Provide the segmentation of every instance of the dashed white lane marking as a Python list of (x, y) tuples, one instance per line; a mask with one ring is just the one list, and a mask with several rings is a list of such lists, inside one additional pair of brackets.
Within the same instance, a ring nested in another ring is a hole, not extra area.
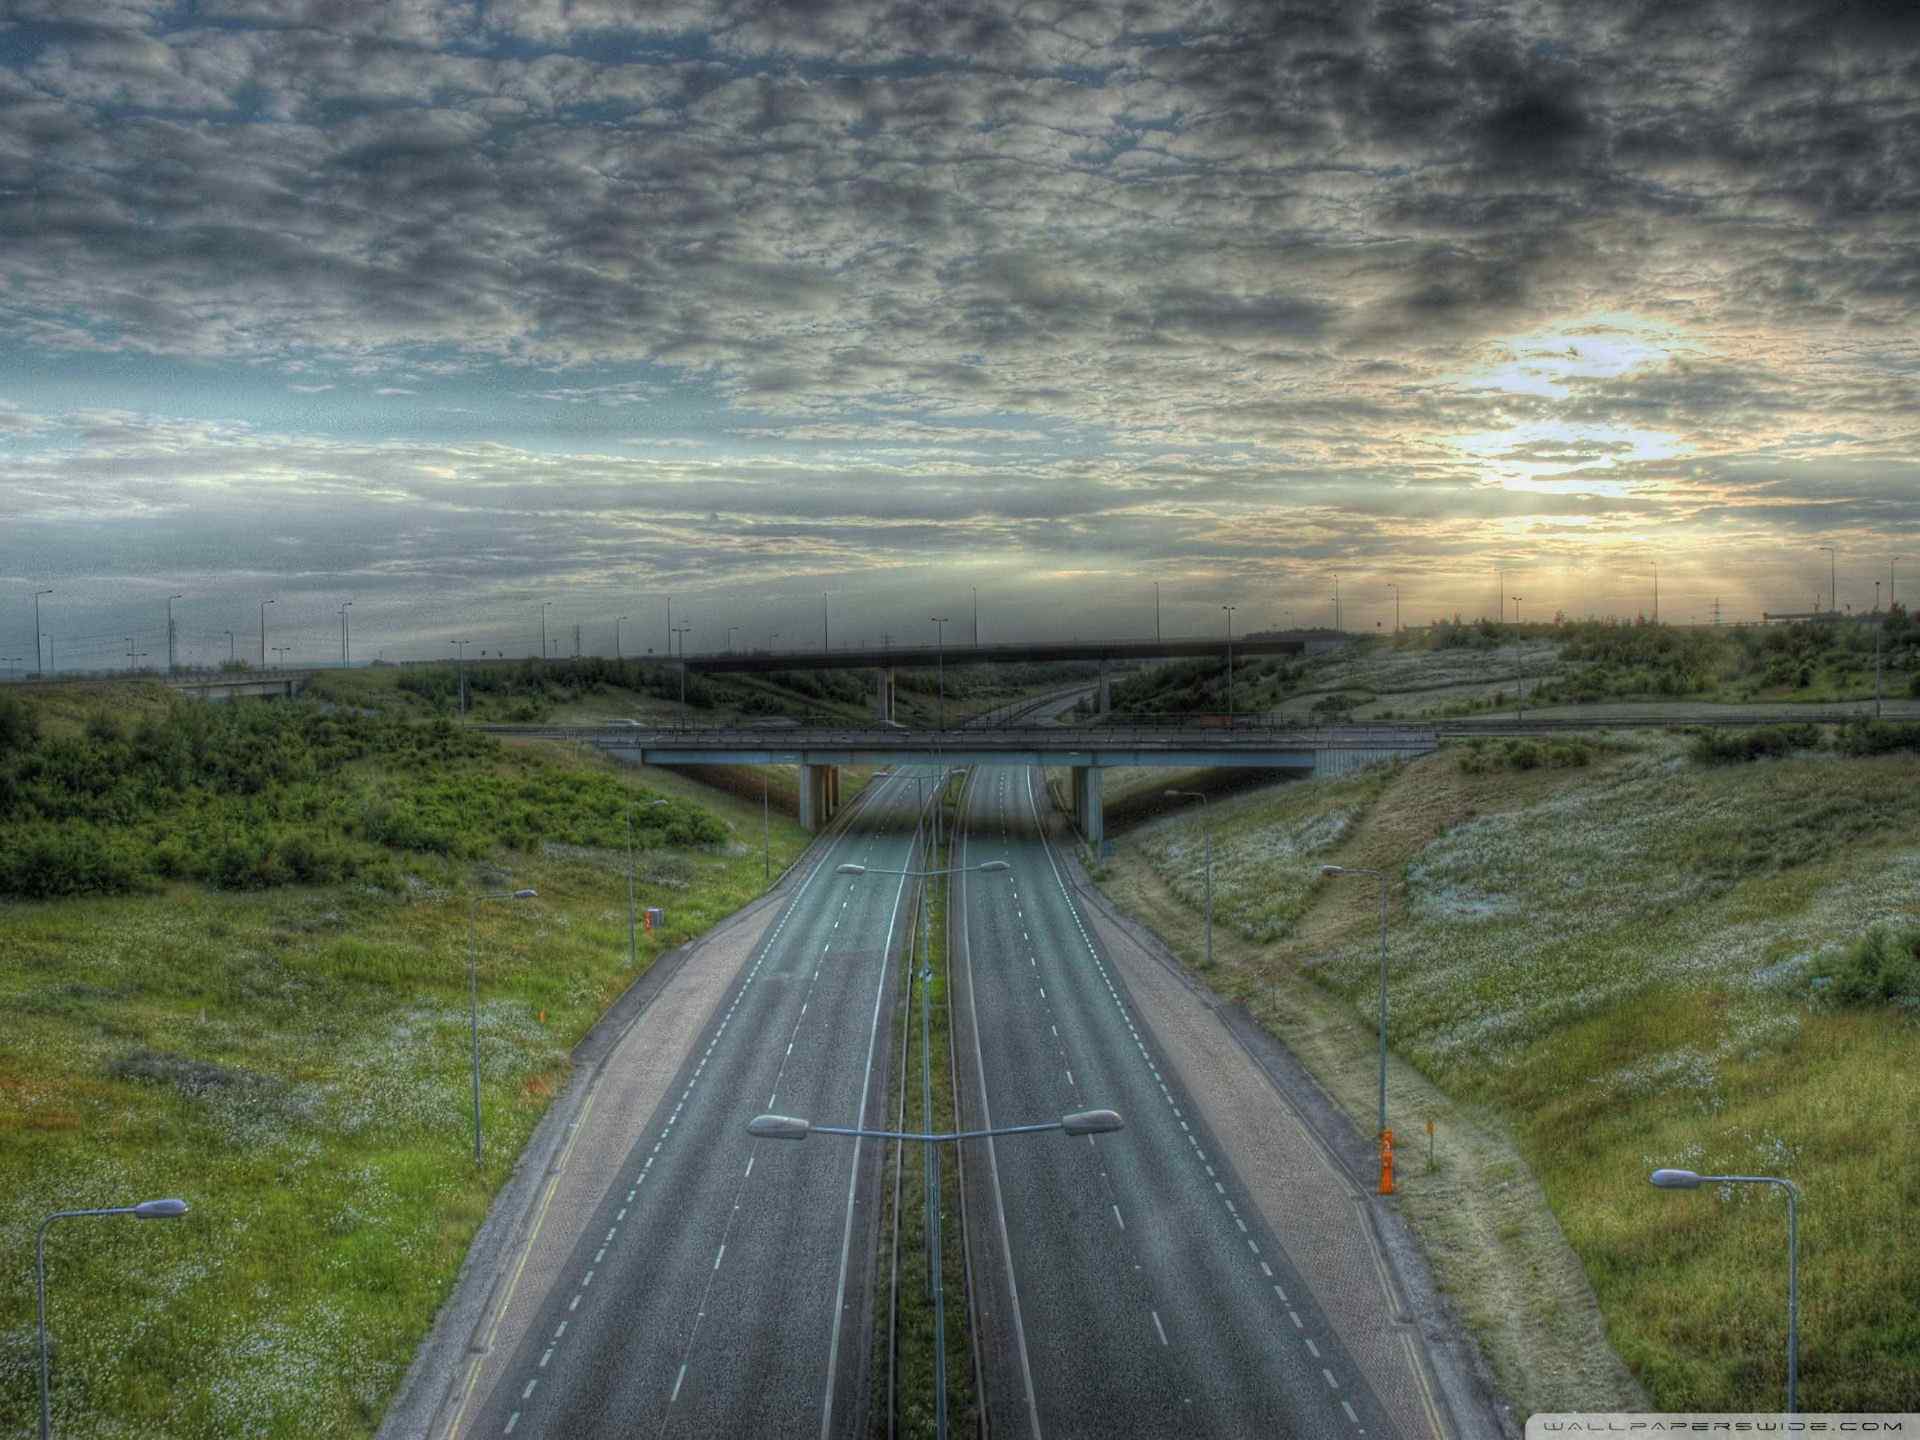
[(1341, 1403), (1342, 1408), (1351, 1422), (1357, 1425), (1359, 1422), (1358, 1417), (1349, 1402), (1342, 1400)]
[(1121, 1229), (1125, 1231), (1125, 1223), (1118, 1206), (1117, 1203), (1111, 1207), (1116, 1221)]
[(1320, 1358), (1320, 1353), (1311, 1338), (1305, 1338), (1304, 1343), (1314, 1358)]
[[(661, 1138), (654, 1145), (626, 1197), (628, 1203), (632, 1203), (698, 1081), (702, 1076), (718, 1040), (725, 1032), (748, 987), (758, 978), (760, 970), (774, 950), (774, 943), (798, 909), (800, 900), (807, 887), (803, 886), (796, 893), (775, 929), (763, 942), (759, 957), (736, 993), (694, 1073), (662, 1130)], [(624, 1222), (628, 1212), (624, 1207), (618, 1212), (615, 1225), (609, 1229), (606, 1240), (596, 1253), (594, 1262), (596, 1267), (602, 1263), (608, 1246), (616, 1238), (620, 1222)], [(589, 1268), (568, 1305), (569, 1312), (576, 1311), (596, 1272)], [(676, 1401), (687, 1370), (687, 1362), (682, 1362), (669, 1404)], [(547, 1369), (556, 1348), (555, 1343), (546, 1347), (536, 1368)], [(512, 1433), (522, 1413), (516, 1409), (511, 1414), (505, 1428), (505, 1433)], [(532, 1395), (538, 1383), (538, 1376), (529, 1380), (521, 1395), (523, 1401)], [(804, 1000), (793, 1033), (796, 1037), (811, 1000)], [(553, 1340), (557, 1342), (565, 1335), (568, 1322), (562, 1319), (554, 1331)], [(724, 1256), (726, 1243), (723, 1239), (712, 1268), (717, 1271)], [(751, 1156), (741, 1181), (742, 1187), (752, 1172), (755, 1157)], [(703, 1307), (696, 1316), (695, 1329), (707, 1313)], [(867, 853), (871, 852), (876, 835), (867, 838)], [(737, 1191), (733, 1212), (740, 1211), (739, 1195), (743, 1190)], [(842, 901), (843, 912), (850, 904), (851, 895)], [(786, 1052), (790, 1056), (794, 1046), (791, 1037)], [(770, 1108), (777, 1098), (777, 1088), (769, 1100)], [(821, 970), (817, 966), (812, 977), (818, 979)], [(734, 1215), (730, 1213), (728, 1227), (730, 1232)], [(784, 1073), (785, 1059), (780, 1070)], [(816, 865), (815, 874), (822, 867)]]
[(1156, 1331), (1163, 1346), (1167, 1346), (1169, 1343), (1156, 1308), (1151, 1312)]
[(1338, 1382), (1330, 1370), (1323, 1367), (1322, 1372), (1330, 1388), (1338, 1389)]

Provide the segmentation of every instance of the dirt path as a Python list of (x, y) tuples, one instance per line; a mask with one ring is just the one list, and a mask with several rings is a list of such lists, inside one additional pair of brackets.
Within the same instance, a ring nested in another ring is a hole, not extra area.
[[(1453, 1102), (1410, 1067), (1389, 1059), (1390, 1108), (1401, 1126), (1398, 1203), (1447, 1298), (1469, 1324), (1517, 1418), (1539, 1410), (1645, 1409), (1647, 1396), (1607, 1344), (1596, 1299), (1537, 1182), (1495, 1116)], [(1210, 988), (1241, 1000), (1329, 1093), (1363, 1134), (1372, 1134), (1378, 1080), (1376, 1032), (1371, 1022), (1304, 976), (1297, 962), (1356, 924), (1371, 923), (1374, 891), (1357, 886), (1333, 891), (1308, 913), (1300, 935), (1285, 946), (1259, 947), (1220, 927), (1215, 930), (1215, 969), (1204, 977)], [(1336, 857), (1343, 864), (1396, 866), (1448, 826), (1469, 816), (1474, 803), (1453, 764), (1439, 757), (1407, 767)], [(1103, 871), (1103, 888), (1125, 911), (1152, 927), (1190, 968), (1199, 959), (1195, 919), (1123, 839)], [(1425, 1135), (1416, 1121), (1435, 1120), (1437, 1168), (1428, 1172)], [(1518, 791), (1554, 784), (1552, 776), (1513, 776)]]

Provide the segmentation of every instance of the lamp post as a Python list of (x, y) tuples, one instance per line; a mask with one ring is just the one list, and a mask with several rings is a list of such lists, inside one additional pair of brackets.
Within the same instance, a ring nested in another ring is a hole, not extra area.
[(41, 661), (41, 652), (42, 638), (39, 597), (56, 593), (52, 588), (34, 592), (35, 628), (36, 650), (35, 662), (36, 680), (44, 677)]
[(1515, 605), (1515, 617), (1514, 622), (1516, 626), (1521, 623), (1521, 615), (1520, 606), (1523, 598), (1516, 595), (1511, 597)]
[(1394, 593), (1395, 634), (1399, 633), (1401, 628), (1400, 619), (1400, 591), (1397, 583), (1389, 582), (1389, 587)]
[[(936, 1435), (946, 1434), (946, 1410), (944, 1296), (939, 1215), (939, 1176), (935, 1152), (929, 1149), (925, 1156), (926, 1223), (930, 1285), (935, 1318), (935, 1386)], [(933, 1122), (932, 1104), (930, 1019), (931, 999), (931, 935), (930, 906), (923, 901), (921, 908), (923, 925), (922, 968), (919, 974), (922, 996), (923, 1122), (930, 1136)], [(1011, 870), (1007, 861), (987, 861), (975, 866), (924, 870), (869, 869), (859, 864), (842, 864), (835, 873), (858, 877), (869, 873), (928, 878), (958, 873), (999, 873)]]
[[(1385, 871), (1328, 865), (1321, 866), (1322, 875), (1332, 877), (1351, 876), (1376, 878), (1379, 884), (1381, 939), (1381, 959), (1379, 977), (1379, 1035), (1378, 1132), (1383, 1142), (1388, 1132), (1386, 1100), (1387, 1068), (1387, 1019), (1388, 1015), (1387, 982), (1388, 951), (1387, 946), (1387, 905), (1388, 877)], [(1383, 1193), (1386, 1193), (1383, 1169)]]
[(467, 692), (464, 669), (464, 645), (471, 642), (463, 639), (449, 641), (449, 645), (457, 649), (457, 664), (459, 691), (459, 713), (464, 716), (467, 712)]
[(229, 641), (229, 665), (236, 664), (235, 641), (235, 635), (230, 629), (224, 632)]
[(937, 628), (939, 703), (939, 728), (944, 730), (944, 654), (943, 629), (947, 617), (930, 617)]
[(1220, 606), (1226, 614), (1227, 640), (1227, 690), (1229, 706), (1229, 728), (1231, 728), (1234, 710), (1233, 697), (1232, 630), (1232, 614), (1237, 607), (1230, 605)]
[(527, 888), (509, 892), (477, 893), (470, 898), (468, 960), (470, 1003), (470, 1021), (474, 1148), (474, 1162), (477, 1168), (482, 1163), (482, 1140), (480, 1074), (477, 1026), (477, 971), (475, 951), (475, 935), (477, 908), (481, 901), (512, 901), (537, 898), (537, 890)]
[(44, 1252), (47, 1229), (54, 1221), (73, 1218), (128, 1215), (142, 1220), (178, 1218), (187, 1214), (189, 1208), (185, 1201), (176, 1198), (143, 1201), (131, 1206), (65, 1210), (52, 1213), (41, 1221), (36, 1236), (36, 1297), (39, 1352), (39, 1393), (40, 1409), (39, 1432), (41, 1440), (51, 1440), (49, 1353), (46, 1317), (45, 1266)]
[(727, 627), (727, 650), (729, 654), (734, 653), (734, 646), (733, 637), (736, 631), (741, 627), (736, 625)]
[(681, 637), (679, 642), (680, 654), (680, 702), (684, 709), (686, 702), (686, 684), (685, 635), (690, 632), (691, 627), (683, 625), (673, 632)]
[[(637, 969), (637, 943), (635, 893), (636, 875), (632, 812), (631, 807), (625, 814), (629, 865), (628, 870), (628, 896), (630, 968)], [(655, 799), (643, 808), (657, 808), (668, 804), (667, 799)]]
[(267, 666), (267, 638), (265, 629), (264, 612), (266, 606), (278, 602), (274, 599), (265, 599), (260, 602), (260, 663), (263, 670)]
[(622, 616), (616, 618), (616, 660), (620, 662), (622, 658), (620, 626), (630, 617)]
[(349, 600), (342, 605), (339, 612), (342, 620), (342, 662), (343, 668), (350, 667), (350, 618), (348, 613), (353, 602)]
[(1155, 636), (1156, 644), (1162, 640), (1161, 630), (1160, 587), (1159, 582), (1154, 582), (1155, 614)]
[(547, 613), (552, 601), (542, 602), (541, 611), (541, 632), (542, 638), (541, 657), (543, 661), (548, 657), (548, 648)]
[(1895, 573), (1898, 559), (1905, 558), (1897, 555), (1889, 557), (1889, 609), (1896, 602), (1897, 598), (1895, 591)]
[(973, 646), (977, 649), (979, 645), (979, 612), (977, 592), (977, 587), (969, 587), (972, 597), (973, 619)]
[(1213, 892), (1212, 879), (1213, 863), (1210, 825), (1205, 825), (1204, 812), (1208, 797), (1200, 792), (1189, 792), (1169, 789), (1164, 792), (1168, 798), (1191, 798), (1199, 800), (1203, 807), (1203, 820), (1205, 847), (1205, 965), (1210, 971), (1213, 958), (1211, 937), (1213, 912)]
[(169, 674), (174, 673), (177, 667), (177, 657), (176, 634), (172, 603), (176, 599), (185, 598), (183, 594), (174, 594), (167, 599), (167, 649)]
[(1654, 1186), (1665, 1189), (1694, 1189), (1704, 1184), (1754, 1183), (1782, 1187), (1788, 1195), (1788, 1301), (1787, 1414), (1797, 1413), (1797, 1201), (1800, 1193), (1796, 1183), (1781, 1177), (1734, 1175), (1700, 1175), (1687, 1169), (1656, 1169), (1649, 1177)]
[(1837, 611), (1837, 548), (1832, 546), (1819, 546), (1818, 549), (1830, 555), (1830, 585), (1829, 612)]

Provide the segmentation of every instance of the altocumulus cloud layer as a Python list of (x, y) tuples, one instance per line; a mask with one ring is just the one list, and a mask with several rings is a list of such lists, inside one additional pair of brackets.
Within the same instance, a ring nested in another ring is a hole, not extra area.
[(358, 598), (355, 617), (441, 632), (554, 595), (595, 623), (663, 588), (704, 596), (707, 619), (761, 617), (777, 597), (854, 592), (877, 628), (908, 593), (946, 605), (970, 583), (1088, 628), (1142, 629), (1147, 577), (1196, 623), (1221, 599), (1316, 616), (1333, 572), (1367, 616), (1397, 580), (1416, 614), (1489, 607), (1497, 556), (1543, 605), (1629, 609), (1652, 562), (1697, 609), (1805, 608), (1837, 544), (1856, 605), (1890, 553), (1920, 549), (1914, 314), (1920, 271), (1920, 9), (1898, 0), (1593, 3), (678, 3), (277, 0), (13, 0), (0, 33), (1, 574), (69, 587), (81, 631), (166, 588)]

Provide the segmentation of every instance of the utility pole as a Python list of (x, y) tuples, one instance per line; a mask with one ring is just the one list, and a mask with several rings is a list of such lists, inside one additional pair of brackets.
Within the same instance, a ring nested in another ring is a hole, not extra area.
[(552, 602), (542, 602), (541, 627), (542, 642), (541, 657), (543, 661), (549, 657), (547, 625), (547, 612)]
[(169, 596), (167, 603), (168, 614), (167, 629), (168, 674), (175, 673), (177, 666), (176, 631), (172, 608), (172, 600), (184, 598), (183, 593)]
[(342, 663), (344, 668), (350, 665), (350, 618), (348, 613), (353, 602), (350, 600), (343, 603), (340, 612), (342, 623), (343, 654)]
[[(40, 613), (40, 596), (56, 593), (51, 589), (35, 592), (34, 599), (36, 643), (35, 670), (37, 679), (42, 678), (44, 674), (41, 665), (41, 651), (42, 637)], [(48, 651), (52, 650), (49, 644)]]

